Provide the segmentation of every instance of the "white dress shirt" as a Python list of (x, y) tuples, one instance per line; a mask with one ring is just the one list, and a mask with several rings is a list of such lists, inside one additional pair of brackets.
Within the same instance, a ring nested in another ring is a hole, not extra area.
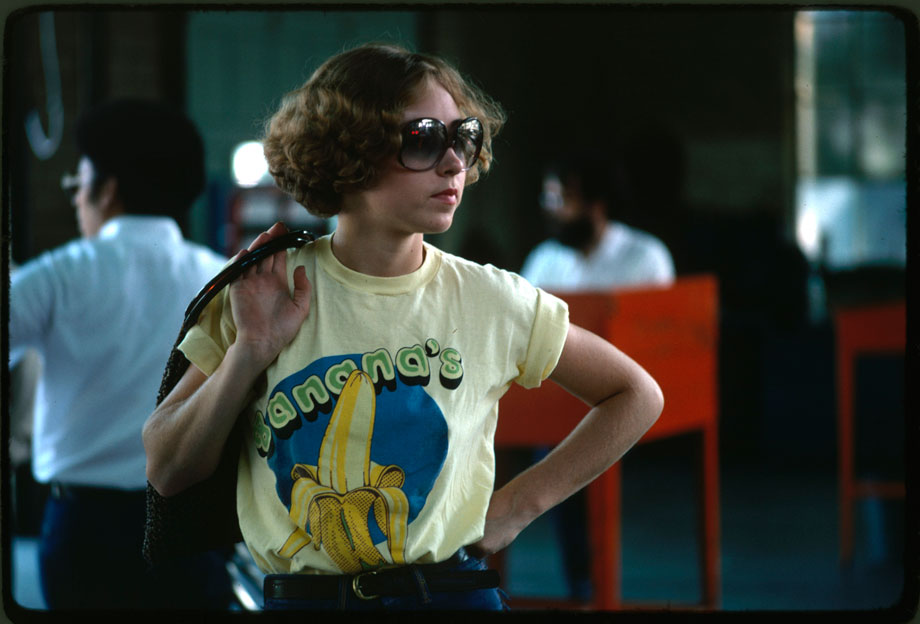
[(11, 274), (9, 332), (12, 363), (26, 347), (36, 348), (43, 358), (43, 373), (37, 392), (32, 447), (32, 464), (35, 478), (40, 482), (57, 480), (67, 484), (128, 489), (145, 488), (145, 455), (141, 438), (142, 426), (152, 411), (167, 359), (180, 327), (186, 306), (202, 286), (221, 269), (227, 260), (205, 247), (184, 240), (176, 222), (168, 217), (120, 216), (105, 223), (97, 237), (76, 240), (40, 255)]
[(618, 222), (610, 222), (597, 248), (588, 255), (551, 239), (542, 242), (533, 249), (526, 259), (521, 271), (522, 276), (536, 286), (552, 292), (593, 291), (608, 290), (616, 288), (672, 284), (675, 278), (675, 270), (671, 254), (661, 240), (650, 234)]

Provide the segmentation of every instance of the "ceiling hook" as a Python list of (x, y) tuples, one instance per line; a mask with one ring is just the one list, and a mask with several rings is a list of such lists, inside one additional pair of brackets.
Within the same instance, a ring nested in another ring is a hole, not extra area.
[(60, 144), (63, 133), (64, 117), (61, 88), (61, 77), (57, 50), (54, 17), (52, 12), (44, 12), (39, 15), (40, 47), (45, 80), (46, 102), (48, 121), (48, 135), (44, 132), (38, 111), (33, 108), (26, 116), (25, 125), (26, 135), (33, 151), (39, 159), (46, 160), (55, 154)]

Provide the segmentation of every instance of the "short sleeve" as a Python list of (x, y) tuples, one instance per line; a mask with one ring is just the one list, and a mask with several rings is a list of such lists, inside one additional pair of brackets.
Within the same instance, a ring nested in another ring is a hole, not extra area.
[(13, 272), (11, 276), (9, 319), (8, 323), (11, 354), (14, 362), (23, 347), (34, 347), (42, 351), (54, 313), (54, 307), (59, 298), (54, 278), (62, 273), (56, 271), (48, 253)]
[(214, 372), (224, 357), (229, 346), (235, 339), (236, 329), (233, 323), (228, 294), (229, 289), (225, 289), (212, 300), (201, 313), (197, 324), (190, 328), (178, 347), (188, 360), (204, 373), (209, 376)]
[(569, 323), (568, 306), (564, 301), (536, 287), (536, 309), (525, 360), (519, 367), (520, 374), (515, 381), (526, 388), (533, 388), (538, 386), (551, 374), (558, 362), (567, 336)]

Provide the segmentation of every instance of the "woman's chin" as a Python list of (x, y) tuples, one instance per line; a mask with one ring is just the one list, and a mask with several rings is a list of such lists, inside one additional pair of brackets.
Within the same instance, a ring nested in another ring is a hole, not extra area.
[(453, 212), (449, 215), (443, 215), (439, 218), (431, 220), (426, 228), (425, 233), (433, 235), (437, 234), (441, 234), (449, 230), (453, 221)]

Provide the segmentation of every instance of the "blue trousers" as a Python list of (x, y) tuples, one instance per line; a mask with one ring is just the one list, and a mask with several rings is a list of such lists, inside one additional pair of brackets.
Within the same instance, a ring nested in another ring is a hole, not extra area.
[(43, 596), (48, 609), (154, 609), (159, 608), (228, 609), (234, 600), (230, 577), (225, 566), (226, 556), (213, 552), (152, 568), (143, 560), (142, 551), (145, 517), (145, 491), (126, 492), (98, 490), (66, 490), (62, 493), (53, 493), (46, 503), (39, 547), (39, 569)]
[[(508, 610), (504, 600), (504, 593), (499, 589), (481, 589), (466, 591), (428, 592), (420, 586), (418, 593), (410, 595), (377, 598), (369, 600), (360, 599), (352, 592), (350, 577), (342, 577), (336, 598), (303, 600), (297, 599), (266, 599), (263, 607), (267, 611), (325, 610), (330, 611), (392, 611), (445, 610), (456, 611), (475, 610), (498, 611)], [(456, 565), (455, 570), (486, 570), (486, 565), (482, 560), (470, 557)], [(268, 575), (267, 579), (276, 575)]]

